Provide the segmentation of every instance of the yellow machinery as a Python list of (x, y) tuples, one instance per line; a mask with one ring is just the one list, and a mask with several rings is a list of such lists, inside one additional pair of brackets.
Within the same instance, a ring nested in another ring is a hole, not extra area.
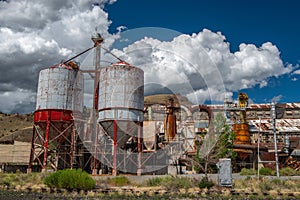
[(238, 96), (239, 107), (242, 108), (246, 108), (248, 105), (248, 97), (246, 93), (240, 93)]

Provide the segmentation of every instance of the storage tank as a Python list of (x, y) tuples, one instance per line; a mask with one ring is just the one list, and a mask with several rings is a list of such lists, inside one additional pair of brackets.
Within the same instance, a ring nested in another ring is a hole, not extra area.
[(83, 80), (83, 76), (81, 71), (75, 70), (64, 64), (60, 64), (40, 71), (39, 78), (37, 96), (36, 110), (53, 109), (76, 111), (82, 111)]
[[(119, 148), (124, 148), (126, 143), (131, 136), (138, 137), (138, 124), (143, 121), (144, 97), (144, 71), (131, 65), (122, 61), (100, 69), (99, 105), (99, 116), (98, 121), (110, 137), (116, 141)], [(111, 124), (116, 122), (116, 126)]]
[(246, 123), (241, 123), (239, 124), (233, 124), (232, 129), (232, 130), (236, 135), (235, 137), (234, 144), (250, 144), (250, 140), (249, 125)]
[[(44, 122), (48, 119), (62, 123), (66, 121), (74, 120), (73, 115), (79, 116), (82, 112), (83, 104), (83, 75), (81, 71), (75, 70), (69, 66), (65, 64), (59, 64), (54, 66), (40, 71), (39, 78), (37, 96), (36, 110), (34, 114), (34, 123)], [(49, 111), (51, 111), (51, 115), (49, 117)]]
[[(75, 133), (74, 116), (80, 117), (82, 112), (83, 86), (83, 76), (81, 71), (67, 64), (59, 64), (40, 71), (39, 76), (37, 96), (36, 110), (34, 113), (34, 125), (33, 132), (32, 149), (28, 168), (30, 169), (32, 162), (37, 161), (41, 166), (44, 170), (52, 161), (57, 163), (57, 169), (72, 168), (73, 161), (74, 141)], [(54, 156), (48, 156), (54, 153), (59, 160), (53, 161)]]
[(156, 121), (144, 121), (143, 124), (143, 143), (146, 148), (144, 151), (155, 151), (156, 149), (156, 142), (157, 142), (156, 138), (157, 132)]

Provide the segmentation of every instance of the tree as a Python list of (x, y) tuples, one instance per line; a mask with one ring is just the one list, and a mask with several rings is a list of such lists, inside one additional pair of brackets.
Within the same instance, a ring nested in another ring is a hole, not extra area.
[(202, 170), (205, 174), (205, 179), (208, 180), (207, 174), (209, 165), (214, 165), (218, 162), (219, 158), (235, 158), (236, 154), (233, 150), (233, 143), (235, 135), (231, 130), (231, 127), (226, 123), (226, 119), (222, 113), (218, 113), (215, 117), (213, 123), (214, 130), (210, 128), (207, 134), (205, 135), (203, 143), (197, 147), (197, 153), (194, 160), (197, 167)]

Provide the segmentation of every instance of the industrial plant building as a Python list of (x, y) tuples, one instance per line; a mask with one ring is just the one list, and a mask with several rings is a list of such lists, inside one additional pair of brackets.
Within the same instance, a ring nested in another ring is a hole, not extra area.
[[(248, 95), (241, 93), (236, 101), (231, 102), (226, 99), (222, 105), (193, 105), (185, 98), (175, 94), (164, 94), (144, 97), (144, 71), (126, 62), (121, 60), (107, 67), (100, 67), (99, 61), (102, 38), (98, 36), (93, 39), (95, 46), (87, 50), (95, 48), (95, 70), (83, 70), (71, 59), (40, 71), (38, 85), (36, 110), (34, 114), (32, 140), (30, 145), (25, 145), (28, 150), (21, 149), (28, 154), (23, 156), (28, 159), (27, 172), (36, 171), (58, 170), (68, 168), (81, 168), (93, 174), (109, 174), (116, 175), (120, 173), (137, 174), (163, 174), (194, 173), (193, 163), (188, 161), (196, 155), (198, 149), (196, 143), (205, 139), (205, 135), (213, 131), (214, 116), (218, 113), (222, 114), (236, 136), (233, 142), (233, 147), (238, 156), (233, 161), (234, 169), (238, 170), (244, 167), (256, 168), (259, 164), (274, 168), (275, 152), (277, 147), (280, 167), (289, 166), (299, 171), (300, 141), (300, 103), (274, 104), (276, 114), (270, 104), (248, 104)], [(87, 76), (92, 78), (93, 93), (89, 96), (84, 94), (85, 80)], [(16, 161), (2, 155), (4, 151), (0, 152), (0, 164), (5, 165)], [(93, 104), (88, 108), (83, 106), (83, 102), (88, 96)], [(16, 144), (1, 144), (0, 149), (11, 147)]]

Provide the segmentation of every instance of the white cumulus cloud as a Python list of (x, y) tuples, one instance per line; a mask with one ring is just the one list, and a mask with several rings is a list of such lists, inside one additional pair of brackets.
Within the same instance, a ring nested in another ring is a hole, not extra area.
[[(284, 65), (280, 57), (280, 52), (276, 46), (269, 42), (264, 43), (258, 47), (252, 44), (240, 44), (238, 52), (230, 52), (230, 44), (226, 41), (226, 37), (220, 32), (216, 33), (204, 28), (201, 32), (189, 35), (187, 34), (182, 34), (172, 40), (167, 42), (147, 37), (119, 50), (114, 50), (113, 52), (132, 64), (141, 68), (145, 71), (145, 76), (146, 83), (155, 83), (176, 93), (179, 93), (186, 96), (195, 103), (202, 103), (208, 100), (217, 101), (221, 101), (226, 97), (230, 98), (233, 92), (243, 89), (250, 88), (256, 85), (263, 87), (267, 86), (269, 77), (277, 77), (291, 72), (294, 68), (290, 65)], [(152, 88), (150, 93), (160, 92), (160, 89), (156, 91)]]
[(0, 105), (0, 111), (5, 112), (30, 112), (34, 111), (35, 98), (31, 98), (37, 91), (38, 74), (41, 69), (51, 66), (80, 52), (93, 45), (90, 39), (96, 28), (106, 40), (105, 44), (108, 48), (118, 36), (107, 32), (111, 22), (108, 18), (108, 14), (102, 9), (106, 4), (115, 2), (115, 0), (81, 0), (77, 1), (67, 0), (62, 1), (60, 0), (13, 0), (9, 1), (0, 1)]

